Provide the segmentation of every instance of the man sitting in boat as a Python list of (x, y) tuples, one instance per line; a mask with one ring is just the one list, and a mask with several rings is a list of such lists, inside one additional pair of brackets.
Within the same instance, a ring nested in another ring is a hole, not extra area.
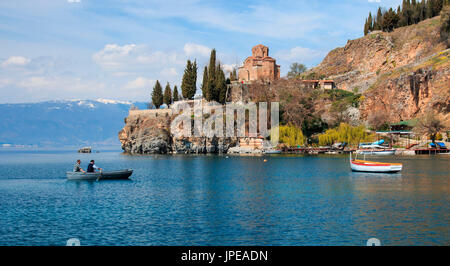
[(87, 172), (91, 173), (95, 172), (95, 170), (103, 171), (102, 170), (102, 168), (100, 168), (95, 165), (95, 161), (93, 160), (91, 160), (87, 168)]
[(81, 160), (77, 160), (76, 165), (75, 163), (73, 171), (76, 172), (80, 172), (80, 171), (84, 173), (86, 172), (81, 168), (80, 164), (81, 166)]

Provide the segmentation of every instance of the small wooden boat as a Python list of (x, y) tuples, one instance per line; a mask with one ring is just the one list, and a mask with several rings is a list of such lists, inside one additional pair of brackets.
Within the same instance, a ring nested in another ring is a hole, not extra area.
[(377, 162), (361, 160), (353, 159), (352, 160), (351, 153), (350, 154), (350, 164), (352, 171), (359, 172), (364, 172), (385, 173), (393, 173), (398, 172), (402, 170), (402, 164), (400, 163), (391, 163)]
[(280, 154), (281, 152), (281, 150), (269, 149), (268, 150), (264, 150), (264, 152), (262, 153), (267, 154)]
[(133, 171), (132, 169), (127, 169), (123, 170), (109, 171), (90, 173), (76, 172), (66, 172), (67, 179), (70, 180), (110, 180), (127, 179), (132, 175)]
[(366, 155), (395, 155), (396, 149), (358, 149), (356, 152), (357, 154)]

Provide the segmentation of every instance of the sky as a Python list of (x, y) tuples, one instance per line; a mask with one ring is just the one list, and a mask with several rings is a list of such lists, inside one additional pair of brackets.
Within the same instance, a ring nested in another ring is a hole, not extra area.
[(241, 65), (245, 58), (251, 55), (251, 48), (259, 43), (269, 47), (269, 55), (275, 58), (281, 67), (281, 76), (286, 75), (291, 63), (298, 62), (314, 68), (330, 50), (345, 45), (348, 40), (362, 37), (364, 21), (369, 12), (375, 13), (378, 7), (397, 7), (401, 0), (239, 0), (216, 0), (212, 1), (188, 0), (178, 1), (120, 0), (15, 0), (11, 1), (0, 1), (0, 103), (35, 102), (49, 100), (80, 99), (95, 99), (102, 98), (132, 101), (149, 101), (152, 88), (157, 79), (164, 86), (168, 82), (179, 87), (187, 59), (196, 60), (199, 66), (197, 86), (201, 85), (203, 68), (208, 62), (210, 50), (215, 47), (219, 60), (226, 71)]

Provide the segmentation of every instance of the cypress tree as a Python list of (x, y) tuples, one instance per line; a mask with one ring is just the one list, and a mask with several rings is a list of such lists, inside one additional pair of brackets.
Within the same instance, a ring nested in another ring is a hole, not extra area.
[(217, 93), (216, 91), (217, 96), (216, 101), (223, 104), (224, 103), (226, 102), (226, 95), (227, 87), (226, 82), (225, 75), (219, 64), (216, 70), (215, 89), (216, 87)]
[(382, 12), (381, 7), (379, 7), (377, 12), (376, 21), (374, 26), (374, 30), (381, 30), (382, 28), (383, 13)]
[(208, 67), (206, 66), (204, 67), (203, 76), (202, 84), (201, 88), (203, 96), (207, 101), (211, 101), (211, 94), (209, 90), (209, 86), (208, 81), (209, 83), (208, 72)]
[(408, 26), (409, 24), (409, 0), (403, 0), (402, 10), (401, 23), (402, 26)]
[(173, 97), (173, 102), (179, 101), (178, 89), (176, 85), (174, 86)]
[(238, 78), (236, 68), (233, 68), (232, 75), (232, 77), (231, 81), (235, 81), (239, 79)]
[(433, 16), (433, 8), (432, 1), (430, 0), (428, 0), (426, 4), (426, 18), (432, 18)]
[(153, 104), (156, 108), (157, 110), (163, 103), (163, 97), (162, 88), (158, 80), (157, 80), (153, 89), (152, 94), (152, 102)]
[(420, 20), (420, 3), (418, 3), (414, 0), (412, 0), (412, 24), (417, 24)]
[(193, 64), (191, 64), (190, 75), (190, 83), (188, 95), (188, 99), (192, 99), (195, 95), (197, 87), (196, 88), (197, 76), (197, 71), (198, 69), (197, 64), (195, 59)]
[(368, 19), (366, 19), (364, 26), (364, 36), (366, 36), (368, 34), (369, 30), (369, 28)]
[(216, 50), (214, 49), (211, 50), (210, 60), (208, 68), (208, 92), (212, 95), (210, 96), (211, 100), (215, 100), (218, 98), (217, 91), (215, 87), (216, 81), (215, 83), (216, 75)]
[(404, 6), (405, 15), (405, 19), (406, 23), (405, 26), (411, 25), (412, 23), (412, 9), (410, 0), (406, 0), (405, 2), (406, 6)]
[(442, 0), (433, 0), (433, 12), (434, 16), (436, 16), (440, 15), (440, 13), (443, 7), (444, 3), (444, 1)]
[(373, 31), (374, 30), (373, 25), (373, 20), (371, 12), (369, 12), (368, 23), (368, 25), (369, 31)]
[(395, 28), (398, 21), (398, 18), (394, 11), (393, 11), (391, 7), (385, 14), (384, 13), (382, 27), (383, 31), (389, 32), (393, 30)]
[(182, 81), (181, 87), (182, 93), (183, 98), (188, 99), (189, 99), (188, 94), (189, 96), (190, 87), (189, 87), (191, 83), (190, 80), (191, 76), (190, 73), (192, 66), (191, 61), (189, 60), (187, 60), (186, 68), (185, 68), (183, 76)]
[(164, 91), (163, 100), (164, 102), (167, 106), (168, 108), (172, 103), (173, 102), (171, 88), (169, 83), (168, 81)]

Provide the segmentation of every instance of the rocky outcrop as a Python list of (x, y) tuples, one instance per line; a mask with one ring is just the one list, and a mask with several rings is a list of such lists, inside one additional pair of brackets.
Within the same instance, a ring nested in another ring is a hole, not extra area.
[(450, 77), (449, 56), (450, 50), (446, 50), (433, 56), (422, 62), (406, 66), (391, 72), (386, 73), (385, 76), (379, 79), (373, 84), (371, 88), (364, 93), (365, 98), (360, 107), (362, 118), (367, 118), (370, 113), (383, 113), (389, 121), (395, 121), (408, 120), (422, 115), (426, 112), (432, 110), (440, 114), (444, 122), (449, 124), (450, 120)]
[(131, 112), (129, 116), (125, 119), (125, 126), (119, 133), (119, 139), (122, 145), (124, 152), (131, 154), (155, 154), (178, 153), (192, 153), (196, 154), (207, 153), (226, 153), (230, 147), (236, 146), (237, 142), (237, 138), (226, 138), (188, 137), (176, 138), (174, 132), (170, 132), (170, 124), (174, 117), (168, 112), (164, 110), (150, 110)]
[(373, 32), (361, 38), (354, 40), (349, 40), (344, 47), (337, 48), (331, 51), (318, 66), (309, 71), (326, 77), (334, 80), (338, 88), (351, 91), (357, 89), (361, 92), (369, 89), (374, 82), (378, 79), (381, 74), (388, 72), (400, 67), (415, 63), (447, 48), (446, 42), (441, 40), (440, 31), (440, 16), (420, 22), (419, 24), (398, 28), (389, 33), (378, 31)]
[(227, 153), (230, 147), (235, 146), (237, 142), (235, 138), (219, 138), (215, 137), (211, 138), (201, 137), (194, 137), (190, 138), (182, 138), (178, 139), (173, 137), (173, 142), (172, 149), (173, 153), (194, 153), (198, 154), (205, 153)]
[(349, 40), (345, 47), (338, 48), (330, 52), (318, 66), (308, 72), (334, 80), (337, 88), (350, 91), (358, 91), (363, 94), (359, 110), (363, 121), (372, 113), (381, 113), (385, 115), (388, 122), (396, 122), (417, 117), (431, 110), (440, 113), (445, 123), (450, 123), (449, 111), (450, 87), (449, 74), (450, 64), (447, 46), (447, 40), (442, 40), (440, 33), (440, 17), (435, 17), (407, 27), (401, 27), (389, 33), (379, 31), (370, 33), (366, 36), (355, 40)]
[(171, 151), (172, 140), (169, 129), (170, 129), (170, 121), (169, 117), (163, 116), (153, 116), (142, 114), (137, 115), (129, 115), (125, 120), (125, 126), (119, 133), (119, 139), (122, 145), (122, 149), (126, 152), (132, 154), (145, 154), (166, 153)]

